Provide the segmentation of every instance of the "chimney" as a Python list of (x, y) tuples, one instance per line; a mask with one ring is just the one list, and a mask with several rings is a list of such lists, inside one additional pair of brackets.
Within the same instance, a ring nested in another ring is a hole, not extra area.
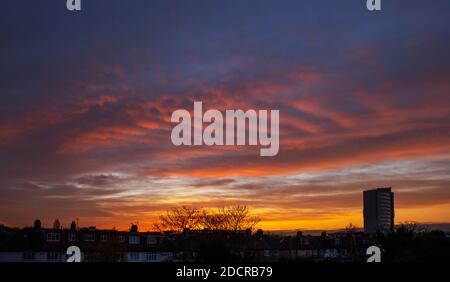
[(75, 220), (74, 222), (73, 220), (70, 226), (70, 230), (74, 231), (75, 229), (76, 231), (77, 227)]
[(130, 232), (135, 233), (139, 232), (138, 231), (138, 225), (134, 224), (132, 224), (130, 230)]
[(34, 222), (34, 229), (41, 229), (41, 221), (38, 219), (37, 218)]

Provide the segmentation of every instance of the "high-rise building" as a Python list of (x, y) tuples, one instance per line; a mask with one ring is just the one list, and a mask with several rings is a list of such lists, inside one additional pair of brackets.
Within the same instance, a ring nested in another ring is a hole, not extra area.
[(388, 232), (392, 232), (394, 228), (394, 194), (391, 190), (391, 186), (386, 188), (379, 188), (371, 190), (364, 191), (363, 195), (364, 201), (364, 231), (367, 233), (374, 233), (378, 231), (385, 233)]

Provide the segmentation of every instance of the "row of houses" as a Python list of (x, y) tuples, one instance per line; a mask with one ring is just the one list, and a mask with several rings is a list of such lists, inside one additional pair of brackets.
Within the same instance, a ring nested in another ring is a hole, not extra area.
[(186, 230), (180, 233), (172, 232), (139, 232), (137, 225), (132, 225), (129, 231), (125, 231), (98, 229), (94, 227), (86, 228), (79, 228), (73, 223), (70, 228), (42, 228), (39, 221), (35, 221), (35, 226), (21, 229), (0, 228), (0, 261), (19, 262), (63, 262), (67, 260), (66, 250), (71, 246), (77, 246), (81, 251), (81, 261), (171, 262), (201, 261), (228, 258), (234, 261), (247, 261), (252, 262), (290, 260), (335, 260), (339, 261), (354, 260), (359, 254), (362, 247), (370, 243), (370, 238), (366, 238), (362, 232), (347, 232), (328, 234), (324, 233), (320, 236), (303, 235), (300, 231), (296, 236), (288, 236), (266, 235), (261, 231), (254, 233), (247, 231), (238, 232), (201, 230)]

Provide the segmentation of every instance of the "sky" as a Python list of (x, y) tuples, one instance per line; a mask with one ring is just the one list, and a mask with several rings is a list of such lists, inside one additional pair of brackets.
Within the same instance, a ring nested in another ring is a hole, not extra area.
[[(272, 0), (222, 1), (96, 0), (82, 1), (82, 12), (67, 12), (64, 0), (30, 1), (2, 0), (0, 14), (0, 223), (15, 226), (30, 226), (37, 217), (48, 227), (57, 217), (66, 228), (77, 217), (81, 226), (127, 229), (131, 223), (139, 223), (140, 230), (149, 230), (159, 215), (168, 209), (182, 205), (209, 208), (238, 204), (245, 205), (262, 220), (258, 227), (268, 230), (327, 229), (343, 228), (350, 223), (362, 227), (362, 190), (388, 186), (395, 192), (395, 221), (450, 222), (450, 1), (383, 1), (382, 12), (369, 12), (363, 0), (329, 1)], [(246, 146), (196, 147), (175, 147), (171, 141), (171, 115), (177, 108), (192, 111), (194, 101), (202, 101), (204, 109), (280, 110), (280, 151), (276, 157), (259, 157), (259, 148)]]

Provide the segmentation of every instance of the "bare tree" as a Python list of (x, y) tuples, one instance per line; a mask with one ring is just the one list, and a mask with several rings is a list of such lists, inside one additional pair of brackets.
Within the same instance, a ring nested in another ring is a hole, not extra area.
[(61, 225), (59, 219), (58, 218), (56, 219), (55, 220), (53, 224), (53, 228), (56, 229), (60, 229), (61, 227)]
[(211, 213), (213, 212), (207, 210), (203, 210), (200, 217), (200, 222), (201, 226), (203, 229), (214, 230), (225, 230), (227, 229), (226, 218), (224, 214), (220, 212), (220, 210), (216, 213)]
[(414, 235), (415, 233), (419, 233), (425, 231), (426, 231), (426, 227), (418, 225), (416, 222), (412, 221), (405, 221), (407, 222), (403, 222), (398, 225), (397, 230), (398, 232), (402, 232), (406, 234)]
[(154, 226), (156, 229), (161, 230), (182, 231), (186, 229), (198, 229), (200, 226), (200, 210), (196, 208), (192, 208), (184, 206), (180, 208), (174, 208), (167, 211), (165, 215), (161, 215), (158, 222)]
[(355, 234), (359, 228), (352, 223), (349, 223), (345, 228), (347, 233), (350, 237), (351, 247), (351, 253), (353, 254), (355, 253), (357, 248), (356, 247), (357, 243), (356, 242)]
[(355, 225), (352, 224), (354, 223), (349, 223), (345, 228), (347, 233), (353, 234), (360, 228), (358, 227)]
[(184, 206), (180, 208), (174, 208), (166, 212), (166, 214), (160, 216), (158, 222), (154, 224), (154, 228), (161, 231), (169, 230), (176, 231), (182, 231), (186, 229), (200, 229), (217, 230), (240, 231), (249, 229), (253, 231), (254, 227), (261, 221), (258, 217), (250, 215), (249, 210), (246, 206), (237, 205), (237, 206), (224, 207), (220, 208), (216, 211), (205, 209), (190, 208)]
[(260, 222), (260, 218), (253, 216), (249, 215), (249, 210), (247, 206), (236, 205), (236, 206), (227, 207), (221, 208), (221, 210), (225, 217), (226, 229), (232, 231), (246, 230), (248, 229), (253, 230), (256, 225)]

